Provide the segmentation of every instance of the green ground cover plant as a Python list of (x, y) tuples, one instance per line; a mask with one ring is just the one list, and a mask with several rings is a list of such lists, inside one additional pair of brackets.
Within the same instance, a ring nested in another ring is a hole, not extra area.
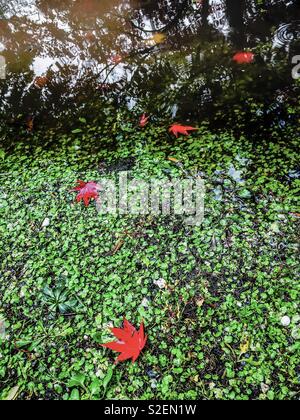
[[(168, 126), (155, 120), (141, 130), (131, 114), (120, 112), (108, 114), (100, 123), (82, 118), (68, 135), (49, 130), (32, 132), (3, 129), (0, 156), (0, 229), (1, 240), (0, 261), (0, 399), (157, 399), (298, 399), (300, 381), (299, 358), (300, 351), (299, 276), (299, 195), (298, 130), (293, 126), (275, 127), (268, 137), (259, 140), (227, 131), (212, 133), (204, 123), (188, 137), (175, 138), (168, 133)], [(134, 177), (147, 180), (151, 178), (201, 176), (205, 182), (205, 218), (200, 227), (187, 226), (180, 217), (144, 215), (100, 215), (92, 202), (88, 207), (76, 202), (72, 189), (78, 179), (97, 180), (103, 176), (112, 177), (125, 170), (131, 171)], [(147, 345), (136, 363), (114, 364), (115, 354), (100, 345), (113, 340), (109, 327), (121, 325), (124, 317), (138, 327), (143, 320), (148, 338)], [(283, 317), (289, 317), (288, 326), (283, 321)]]

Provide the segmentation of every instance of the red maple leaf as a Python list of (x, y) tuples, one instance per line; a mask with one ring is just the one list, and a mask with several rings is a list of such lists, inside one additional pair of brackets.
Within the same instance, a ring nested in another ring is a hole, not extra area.
[(76, 198), (76, 201), (79, 202), (83, 200), (86, 207), (88, 206), (91, 199), (97, 199), (99, 196), (99, 191), (101, 190), (101, 186), (95, 182), (93, 181), (87, 182), (87, 183), (81, 180), (78, 180), (77, 183), (79, 185), (70, 191), (74, 191), (79, 192)]
[(115, 54), (110, 57), (111, 62), (117, 65), (118, 64), (122, 62), (123, 58), (120, 54)]
[(141, 128), (143, 128), (148, 124), (149, 120), (149, 116), (146, 116), (145, 112), (140, 118), (140, 120), (139, 124)]
[(253, 62), (255, 57), (255, 55), (251, 52), (239, 52), (234, 55), (233, 60), (234, 61), (239, 64), (248, 64)]
[(178, 134), (181, 134), (187, 136), (189, 135), (189, 131), (195, 131), (199, 129), (189, 126), (184, 126), (176, 124), (174, 124), (170, 127), (169, 132), (172, 133), (178, 138)]
[(115, 363), (129, 359), (132, 359), (133, 364), (136, 361), (146, 344), (147, 340), (147, 336), (144, 335), (144, 325), (145, 324), (141, 323), (139, 331), (129, 322), (124, 318), (124, 324), (123, 328), (111, 328), (111, 330), (114, 335), (119, 341), (111, 342), (106, 344), (102, 344), (102, 346), (110, 349), (117, 352), (121, 353), (116, 360)]

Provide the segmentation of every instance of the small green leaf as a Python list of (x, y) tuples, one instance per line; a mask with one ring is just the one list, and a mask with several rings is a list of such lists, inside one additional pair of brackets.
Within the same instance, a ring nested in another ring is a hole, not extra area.
[(89, 387), (90, 391), (92, 395), (95, 395), (100, 393), (101, 386), (102, 386), (101, 382), (97, 379), (95, 379), (91, 384)]
[(70, 398), (69, 396), (69, 400), (80, 400), (80, 394), (77, 388), (74, 388), (71, 393)]
[(107, 373), (104, 379), (103, 380), (103, 387), (106, 389), (108, 385), (112, 378), (113, 374), (113, 368), (111, 365), (108, 369)]
[(86, 379), (86, 376), (83, 374), (78, 374), (74, 376), (73, 376), (68, 383), (68, 385), (67, 386), (71, 388), (71, 387), (75, 387), (79, 386), (83, 388), (84, 388), (84, 384)]

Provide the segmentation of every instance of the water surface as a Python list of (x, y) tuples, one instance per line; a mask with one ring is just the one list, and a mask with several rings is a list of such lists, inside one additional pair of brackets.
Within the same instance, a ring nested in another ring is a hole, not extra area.
[[(300, 10), (298, 1), (259, 1), (245, 0), (237, 2), (233, 0), (142, 0), (10, 0), (9, 6), (3, 0), (0, 24), (0, 51), (6, 62), (6, 79), (0, 81), (1, 93), (0, 106), (2, 115), (13, 123), (21, 117), (32, 116), (38, 121), (49, 123), (73, 114), (91, 115), (100, 108), (124, 106), (137, 112), (145, 111), (155, 116), (187, 121), (209, 120), (213, 125), (221, 127), (229, 121), (236, 107), (245, 111), (245, 120), (251, 129), (249, 110), (256, 104), (256, 114), (262, 125), (284, 125), (288, 117), (282, 110), (287, 102), (294, 103), (298, 101), (296, 82), (292, 77), (292, 57), (300, 53)], [(237, 51), (252, 51), (255, 55), (255, 62), (248, 65), (238, 65), (231, 59)]]

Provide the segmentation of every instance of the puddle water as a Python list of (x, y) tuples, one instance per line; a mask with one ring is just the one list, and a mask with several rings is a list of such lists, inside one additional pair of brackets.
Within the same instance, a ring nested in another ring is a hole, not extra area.
[[(0, 108), (2, 116), (8, 116), (13, 121), (20, 115), (32, 115), (46, 122), (61, 116), (94, 111), (95, 103), (102, 107), (108, 104), (116, 107), (125, 106), (174, 119), (195, 120), (201, 118), (211, 119), (215, 123), (222, 119), (220, 111), (253, 97), (264, 103), (268, 101), (266, 109), (270, 112), (279, 95), (278, 89), (286, 99), (295, 82), (291, 76), (292, 66), (291, 59), (299, 50), (300, 11), (296, 1), (287, 2), (270, 0), (265, 8), (252, 0), (235, 1), (231, 0), (142, 0), (51, 0), (10, 0), (9, 4), (0, 0), (0, 53), (6, 64), (6, 78), (0, 81)], [(232, 59), (235, 53), (242, 50), (254, 51), (256, 61), (248, 66), (237, 65)], [(285, 118), (279, 115), (278, 120), (284, 126)], [(272, 77), (272, 72), (280, 73), (280, 77)], [(277, 106), (273, 113), (280, 114)], [(285, 87), (280, 81), (285, 78)]]

